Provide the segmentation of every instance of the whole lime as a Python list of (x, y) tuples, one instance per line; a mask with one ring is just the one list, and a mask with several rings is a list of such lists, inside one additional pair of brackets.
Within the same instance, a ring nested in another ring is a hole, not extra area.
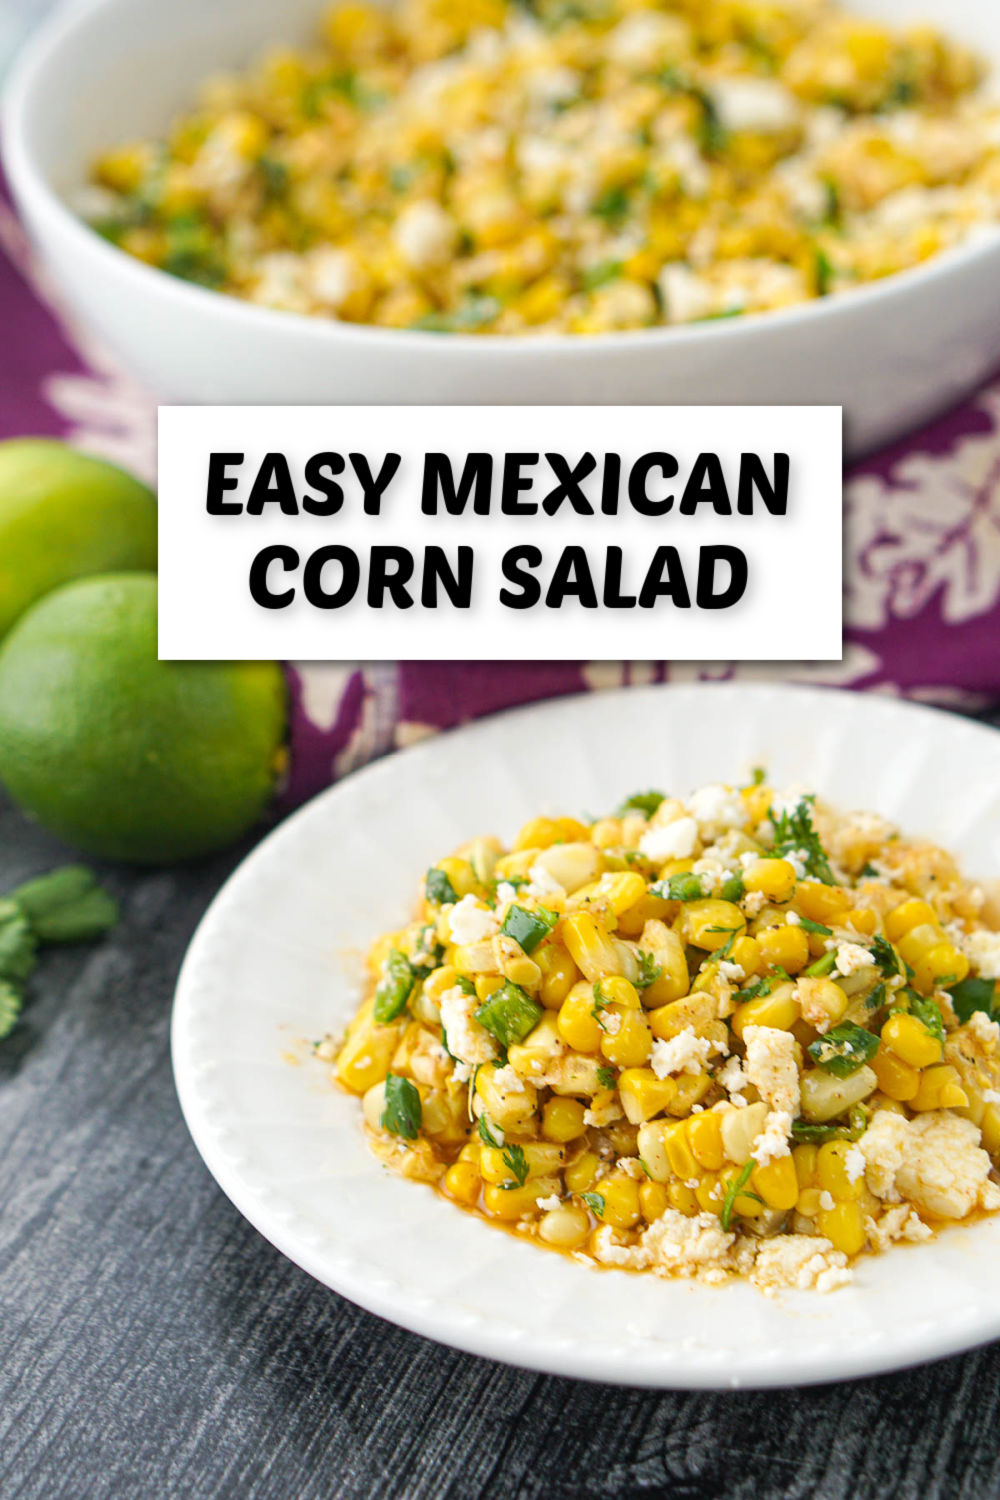
[(232, 842), (261, 816), (273, 794), (285, 753), (286, 695), (282, 672), (275, 663), (170, 663), (157, 661), (157, 580), (151, 573), (127, 573), (82, 579), (48, 594), (23, 616), (0, 648), (0, 780), (23, 809), (69, 843), (91, 854), (141, 863), (169, 862), (211, 852)]
[(107, 572), (155, 569), (157, 554), (156, 498), (145, 485), (110, 463), (83, 454), (58, 441), (45, 439), (17, 439), (0, 443), (0, 641), (32, 602), (71, 579)]

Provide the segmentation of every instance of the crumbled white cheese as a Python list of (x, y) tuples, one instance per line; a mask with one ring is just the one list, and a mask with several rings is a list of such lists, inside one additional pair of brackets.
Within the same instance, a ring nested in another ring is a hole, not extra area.
[(517, 899), (517, 887), (505, 881), (499, 881), (496, 887), (496, 907), (503, 907)]
[(675, 1274), (691, 1276), (709, 1269), (728, 1269), (729, 1253), (736, 1236), (722, 1230), (717, 1215), (704, 1212), (689, 1218), (675, 1209), (668, 1209), (641, 1235), (641, 1245), (653, 1263)]
[(653, 1040), (650, 1065), (656, 1077), (662, 1079), (672, 1074), (684, 1072), (695, 1074), (703, 1072), (708, 1058), (716, 1046), (709, 1038), (697, 1036), (693, 1026), (687, 1026), (676, 1035), (668, 1040)]
[(611, 32), (606, 41), (608, 53), (612, 60), (631, 68), (641, 67), (654, 70), (668, 58), (685, 49), (691, 30), (683, 18), (652, 10), (638, 10), (627, 16)]
[(547, 897), (556, 896), (564, 897), (566, 893), (563, 887), (552, 875), (544, 864), (536, 860), (529, 870), (529, 876), (530, 884), (527, 889), (528, 894), (539, 900), (543, 900)]
[(715, 308), (716, 296), (711, 285), (681, 262), (672, 262), (663, 266), (658, 277), (658, 285), (668, 322), (678, 324), (697, 321), (710, 315)]
[(451, 907), (447, 917), (451, 941), (462, 946), (471, 944), (493, 936), (499, 931), (499, 924), (495, 913), (482, 906), (472, 894), (468, 894)]
[(715, 835), (724, 830), (744, 827), (748, 816), (745, 802), (739, 793), (721, 784), (710, 784), (695, 791), (688, 800), (688, 810), (695, 819), (703, 834)]
[(801, 917), (796, 911), (789, 911), (786, 915), (786, 921), (788, 925), (797, 926), (801, 926)]
[(854, 1183), (864, 1176), (866, 1167), (865, 1157), (856, 1144), (852, 1144), (844, 1155), (843, 1162), (845, 1173), (849, 1182)]
[(988, 1050), (996, 1050), (1000, 1042), (1000, 1024), (990, 1019), (985, 1012), (977, 1010), (972, 1013), (966, 1025), (966, 1030)]
[(745, 1105), (746, 1101), (743, 1095), (743, 1091), (750, 1081), (743, 1070), (739, 1058), (734, 1054), (726, 1062), (716, 1075), (717, 1080), (731, 1097), (733, 1103), (739, 1105)]
[(526, 1093), (525, 1083), (511, 1065), (507, 1064), (501, 1068), (494, 1069), (492, 1076), (492, 1082), (494, 1086), (501, 1095)]
[(538, 1199), (536, 1203), (537, 1208), (543, 1212), (553, 1211), (560, 1208), (561, 1204), (561, 1200), (557, 1193), (544, 1198)]
[(767, 903), (767, 898), (765, 893), (761, 891), (754, 891), (746, 894), (742, 899), (741, 906), (745, 914), (751, 918), (756, 917)]
[(440, 1004), (441, 1021), (449, 1052), (461, 1062), (475, 1066), (493, 1059), (496, 1055), (494, 1039), (474, 1017), (473, 1013), (479, 1003), (477, 997), (466, 993), (461, 987), (456, 985), (442, 994)]
[(771, 1027), (759, 1026), (747, 1026), (744, 1031), (743, 1038), (746, 1048), (745, 1070), (749, 1079), (772, 1110), (786, 1111), (793, 1117), (798, 1113), (800, 1101), (799, 1073), (796, 1061), (796, 1042), (792, 1033)]
[(751, 1279), (758, 1289), (770, 1295), (783, 1288), (829, 1292), (847, 1283), (851, 1278), (846, 1256), (835, 1249), (830, 1241), (824, 1237), (794, 1234), (784, 1234), (761, 1242), (757, 1249)]
[(872, 964), (873, 960), (871, 951), (863, 946), (849, 942), (841, 942), (837, 945), (836, 954), (836, 969), (842, 976), (846, 977)]
[(792, 1114), (786, 1110), (771, 1109), (766, 1116), (763, 1128), (753, 1142), (751, 1153), (759, 1167), (767, 1166), (771, 1161), (790, 1154), (790, 1137), (792, 1122)]
[(964, 953), (980, 977), (995, 980), (1000, 978), (1000, 933), (983, 930), (976, 930), (966, 935), (962, 944)]
[(358, 265), (348, 251), (329, 246), (322, 246), (312, 251), (307, 258), (305, 268), (305, 279), (308, 289), (316, 301), (336, 311), (342, 306), (359, 286), (360, 275)]
[(724, 129), (732, 132), (779, 133), (795, 127), (799, 119), (799, 108), (793, 95), (778, 83), (771, 80), (741, 77), (716, 80), (711, 87), (712, 99)]
[(456, 236), (456, 225), (449, 215), (434, 201), (422, 200), (406, 206), (396, 220), (392, 229), (392, 240), (403, 258), (412, 268), (423, 269), (444, 264), (452, 252)]
[(679, 817), (672, 822), (651, 827), (643, 835), (639, 843), (639, 851), (649, 859), (659, 862), (674, 858), (685, 859), (693, 854), (698, 844), (698, 825), (693, 817)]
[(745, 970), (739, 964), (726, 960), (720, 960), (718, 963), (718, 969), (723, 978), (732, 983), (741, 983), (746, 977)]
[(991, 1160), (979, 1144), (980, 1130), (970, 1121), (947, 1111), (929, 1111), (910, 1121), (892, 1111), (878, 1111), (858, 1144), (866, 1159), (868, 1188), (877, 1196), (891, 1203), (905, 1197), (919, 1209), (941, 1218), (962, 1219), (976, 1206), (983, 1206), (996, 1195), (989, 1178)]

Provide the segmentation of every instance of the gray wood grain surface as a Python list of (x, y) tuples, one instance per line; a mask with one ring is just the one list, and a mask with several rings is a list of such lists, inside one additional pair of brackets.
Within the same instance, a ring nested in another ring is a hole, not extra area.
[[(574, 1497), (670, 1495), (671, 1500), (955, 1496), (974, 1500), (1000, 1493), (1000, 1347), (904, 1373), (836, 1387), (726, 1395), (634, 1392), (533, 1375), (450, 1351), (385, 1324), (316, 1284), (272, 1249), (231, 1207), (202, 1166), (179, 1115), (168, 1060), (168, 1008), (180, 960), (197, 921), (238, 855), (175, 873), (106, 872), (125, 913), (118, 929), (102, 945), (44, 955), (22, 1026), (0, 1049), (0, 1491), (5, 1500), (119, 1500), (227, 1496), (267, 1500), (324, 1500), (328, 1497)], [(65, 860), (65, 851), (0, 801), (0, 891)]]

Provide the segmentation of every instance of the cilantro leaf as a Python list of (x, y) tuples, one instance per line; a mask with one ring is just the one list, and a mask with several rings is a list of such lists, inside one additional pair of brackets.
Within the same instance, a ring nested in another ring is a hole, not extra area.
[(850, 1076), (871, 1060), (879, 1049), (879, 1037), (850, 1021), (844, 1021), (830, 1029), (810, 1044), (807, 1050), (817, 1065), (835, 1077), (844, 1078)]
[(23, 993), (18, 987), (6, 980), (0, 978), (0, 1039), (4, 1038), (9, 1035), (14, 1028), (20, 1015), (23, 1002)]
[(780, 858), (789, 853), (799, 853), (803, 860), (807, 874), (827, 884), (835, 883), (828, 859), (813, 822), (812, 805), (815, 799), (812, 795), (801, 798), (790, 810), (778, 813), (773, 806), (769, 809), (768, 815), (774, 827), (775, 835), (772, 853)]
[(73, 943), (93, 940), (104, 935), (118, 919), (119, 905), (98, 883), (92, 871), (82, 865), (69, 865), (25, 883), (9, 893), (9, 899), (15, 902), (28, 920), (37, 939), (43, 943)]
[(662, 965), (657, 963), (653, 954), (643, 950), (638, 950), (639, 974), (636, 983), (637, 988), (644, 989), (648, 987), (662, 976)]
[[(478, 1123), (478, 1134), (485, 1144), (496, 1149), (501, 1149), (504, 1144), (504, 1138), (502, 1130), (497, 1126), (491, 1127), (487, 1115), (484, 1113), (479, 1116)], [(499, 1134), (493, 1134), (495, 1129)]]
[(903, 972), (900, 960), (895, 950), (884, 936), (877, 934), (871, 940), (871, 948), (874, 960), (881, 974), (887, 979)]
[(385, 1101), (380, 1120), (381, 1126), (389, 1132), (411, 1141), (416, 1139), (422, 1123), (422, 1107), (419, 1093), (412, 1081), (390, 1072), (385, 1079)]
[(655, 813), (665, 798), (663, 793), (653, 790), (633, 793), (622, 802), (615, 811), (615, 816), (622, 817), (630, 811), (638, 811), (643, 813), (647, 819)]
[(910, 992), (910, 1014), (920, 1021), (933, 1036), (943, 1045), (945, 1036), (943, 1018), (939, 1004), (933, 998), (922, 996), (915, 992)]
[(0, 978), (21, 986), (28, 979), (35, 965), (37, 942), (29, 920), (18, 903), (9, 899), (0, 900)]
[(653, 883), (649, 888), (649, 893), (662, 899), (686, 902), (701, 899), (706, 894), (700, 877), (692, 873), (680, 873), (671, 876), (666, 880)]
[(605, 1200), (604, 1196), (596, 1192), (584, 1192), (579, 1195), (582, 1200), (600, 1220), (603, 1217), (605, 1210)]
[(961, 1023), (967, 1022), (975, 1011), (982, 1011), (993, 1017), (996, 998), (996, 982), (991, 979), (969, 977), (950, 987), (949, 991), (955, 1012)]
[(426, 899), (435, 905), (453, 904), (458, 901), (458, 896), (451, 881), (446, 872), (437, 867), (431, 867), (426, 871), (424, 886)]
[(606, 1089), (613, 1089), (617, 1087), (617, 1075), (612, 1069), (603, 1066), (598, 1068), (597, 1073), (597, 1078), (600, 1085)]
[[(733, 1214), (736, 1200), (743, 1192), (757, 1164), (754, 1158), (750, 1156), (738, 1174), (730, 1180), (726, 1187), (721, 1218), (721, 1225), (724, 1231), (728, 1232)], [(752, 1193), (745, 1195), (760, 1201), (757, 1195)]]
[(516, 1143), (509, 1146), (505, 1146), (502, 1152), (502, 1157), (505, 1164), (512, 1173), (517, 1182), (501, 1184), (502, 1188), (509, 1190), (523, 1186), (528, 1176), (529, 1166), (523, 1148)]

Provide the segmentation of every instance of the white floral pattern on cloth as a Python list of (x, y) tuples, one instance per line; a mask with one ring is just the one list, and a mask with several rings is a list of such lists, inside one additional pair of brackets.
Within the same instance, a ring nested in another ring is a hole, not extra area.
[[(526, 663), (463, 663), (305, 664), (289, 667), (292, 713), (291, 766), (285, 802), (297, 803), (331, 781), (390, 749), (405, 747), (454, 724), (513, 705), (570, 692), (646, 682), (775, 678), (877, 689), (961, 707), (975, 707), (1000, 697), (1000, 402), (999, 380), (945, 418), (853, 471), (846, 484), (846, 637), (843, 661), (823, 664)], [(9, 355), (4, 379), (9, 398), (0, 414), (0, 436), (54, 432), (151, 478), (155, 469), (155, 402), (67, 315), (35, 265), (16, 217), (0, 196), (0, 292)]]

